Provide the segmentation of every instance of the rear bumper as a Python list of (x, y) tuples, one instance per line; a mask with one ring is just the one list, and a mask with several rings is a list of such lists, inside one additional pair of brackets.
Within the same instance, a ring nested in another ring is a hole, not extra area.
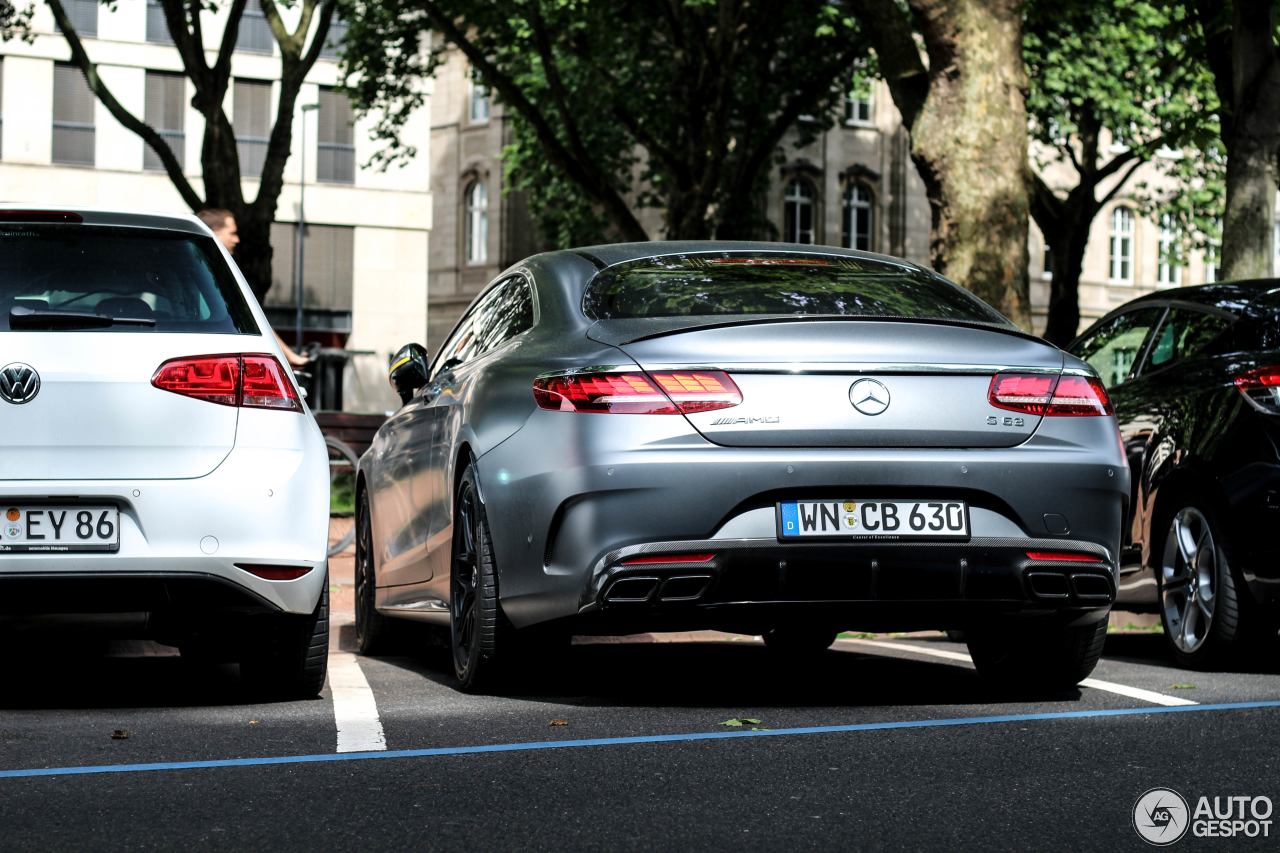
[[(249, 609), (299, 614), (313, 612), (325, 583), (329, 481), (323, 440), (312, 422), (291, 448), (238, 446), (215, 471), (204, 477), (184, 480), (78, 481), (0, 481), (0, 503), (41, 502), (112, 504), (120, 509), (120, 544), (117, 552), (61, 553), (0, 553), (0, 619), (7, 622), (40, 614), (151, 612), (190, 613), (201, 611)], [(310, 570), (297, 580), (273, 581), (257, 577), (236, 564), (291, 566)], [(229, 597), (221, 595), (223, 588), (235, 592)]]
[[(538, 411), (521, 431), (478, 460), (481, 486), (495, 546), (503, 611), (517, 628), (564, 618), (622, 619), (607, 597), (622, 557), (647, 550), (716, 551), (707, 588), (694, 602), (633, 602), (637, 624), (647, 616), (668, 618), (677, 608), (690, 627), (722, 625), (729, 611), (822, 607), (867, 617), (840, 620), (845, 627), (877, 625), (889, 630), (958, 624), (968, 611), (1105, 613), (1115, 595), (1113, 571), (1130, 479), (1110, 419), (1068, 419), (1017, 447), (974, 449), (805, 449), (720, 447), (690, 433), (682, 419), (641, 416), (589, 416)], [(911, 542), (849, 542), (800, 545), (778, 542), (774, 505), (781, 500), (868, 500), (873, 498), (964, 500), (970, 508), (972, 541), (957, 546)], [(1075, 593), (1070, 573), (1037, 582), (1049, 590), (1066, 583), (1066, 599), (1031, 595), (1025, 553), (1038, 547), (1099, 554), (1106, 579), (1106, 598), (1085, 600)]]
[[(712, 627), (757, 634), (782, 621), (823, 622), (839, 630), (905, 630), (971, 627), (992, 618), (1018, 616), (1057, 616), (1069, 621), (1090, 621), (1104, 617), (1115, 597), (1114, 565), (1107, 551), (1093, 543), (1037, 539), (981, 538), (962, 543), (854, 543), (794, 544), (765, 539), (687, 541), (630, 546), (608, 554), (593, 570), (593, 582), (580, 615), (600, 626), (664, 625)], [(1032, 559), (1027, 552), (1053, 550), (1094, 558), (1096, 562)], [(696, 562), (660, 562), (664, 554), (713, 553), (712, 559)]]

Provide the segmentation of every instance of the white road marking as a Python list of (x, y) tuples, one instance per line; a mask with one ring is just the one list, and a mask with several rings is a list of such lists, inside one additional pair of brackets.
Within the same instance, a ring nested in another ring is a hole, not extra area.
[[(1163, 706), (1180, 706), (1195, 705), (1199, 703), (1187, 699), (1094, 678), (1089, 678), (1080, 682), (1080, 686), (1125, 696)], [(968, 654), (939, 649), (927, 648), (911, 644), (862, 639), (842, 638), (836, 643), (863, 645), (940, 658), (972, 665), (972, 659)]]
[(346, 652), (330, 651), (328, 674), (337, 733), (337, 753), (387, 750), (387, 746), (374, 695), (360, 667), (356, 655)]

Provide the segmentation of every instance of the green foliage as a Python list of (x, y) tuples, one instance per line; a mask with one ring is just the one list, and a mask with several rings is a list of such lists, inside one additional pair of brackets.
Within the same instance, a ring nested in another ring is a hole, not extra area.
[(1195, 57), (1188, 33), (1191, 24), (1183, 9), (1154, 0), (1037, 0), (1029, 5), (1023, 51), (1032, 85), (1026, 101), (1034, 140), (1065, 154), (1074, 141), (1096, 124), (1108, 133), (1110, 142), (1137, 151), (1143, 158), (1153, 155), (1160, 146), (1202, 146), (1215, 135), (1214, 114), (1218, 107), (1211, 74)]
[(30, 26), (34, 11), (34, 4), (29, 4), (23, 8), (19, 8), (10, 0), (0, 0), (0, 41), (8, 41), (16, 37), (28, 43), (34, 42), (34, 35), (31, 31)]
[[(845, 92), (853, 59), (866, 54), (854, 22), (834, 0), (556, 0), (345, 0), (344, 19), (352, 21), (345, 55), (359, 108), (378, 116), (377, 135), (398, 142), (388, 156), (402, 156), (409, 148), (397, 139), (408, 113), (422, 100), (424, 81), (441, 62), (447, 37), (462, 48), (475, 72), (515, 121), (504, 157), (511, 186), (526, 191), (534, 215), (555, 243), (593, 241), (621, 231), (634, 234), (636, 211), (660, 205), (671, 236), (709, 236), (715, 232), (740, 234), (760, 226), (758, 198), (781, 138), (801, 114), (830, 116)], [(412, 50), (432, 31), (429, 56)]]

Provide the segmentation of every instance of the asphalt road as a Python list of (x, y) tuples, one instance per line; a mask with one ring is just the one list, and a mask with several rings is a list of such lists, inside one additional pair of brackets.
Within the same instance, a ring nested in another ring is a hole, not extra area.
[[(1095, 677), (1104, 685), (1031, 700), (990, 694), (964, 659), (964, 648), (937, 636), (844, 641), (805, 667), (778, 664), (757, 641), (721, 639), (575, 645), (554, 667), (528, 672), (510, 696), (466, 696), (453, 689), (446, 656), (421, 633), (410, 634), (416, 653), (373, 659), (350, 655), (351, 625), (335, 633), (330, 684), (320, 700), (257, 704), (241, 692), (235, 667), (192, 667), (160, 647), (134, 643), (94, 652), (10, 648), (0, 700), (0, 849), (555, 849), (613, 850), (946, 849), (1148, 849), (1132, 827), (1135, 801), (1149, 788), (1170, 787), (1195, 807), (1199, 796), (1280, 796), (1280, 667), (1258, 672), (1194, 673), (1174, 669), (1157, 635), (1113, 635)], [(1173, 849), (1275, 848), (1278, 827), (1266, 838), (1183, 838)]]

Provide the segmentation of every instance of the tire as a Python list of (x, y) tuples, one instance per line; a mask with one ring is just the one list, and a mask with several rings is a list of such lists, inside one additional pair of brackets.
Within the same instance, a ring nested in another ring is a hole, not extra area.
[(763, 636), (764, 643), (769, 650), (778, 654), (790, 656), (815, 656), (827, 650), (834, 642), (838, 634), (838, 630), (806, 626), (784, 626), (769, 630)]
[(376, 571), (374, 565), (372, 550), (371, 517), (367, 494), (362, 494), (358, 497), (356, 510), (354, 575), (355, 589), (355, 626), (357, 649), (360, 654), (371, 656), (385, 653), (391, 650), (392, 627), (388, 619), (376, 610)]
[(980, 676), (988, 682), (1007, 688), (1067, 689), (1075, 686), (1092, 672), (1101, 656), (1106, 637), (1107, 622), (1105, 618), (1096, 623), (1079, 626), (1041, 625), (1030, 627), (1012, 625), (1006, 630), (989, 629), (967, 632), (969, 653)]
[(329, 613), (328, 574), (326, 569), (324, 584), (320, 598), (312, 614), (303, 616), (289, 614), (276, 617), (253, 634), (253, 652), (241, 658), (240, 664), (242, 679), (254, 694), (286, 699), (308, 699), (317, 697), (324, 685), (327, 669), (329, 634)]
[(1190, 504), (1181, 506), (1166, 517), (1157, 575), (1161, 618), (1167, 645), (1179, 664), (1192, 669), (1212, 669), (1244, 657), (1254, 639), (1261, 639), (1266, 626), (1262, 617), (1251, 608), (1252, 601), (1241, 595), (1238, 580), (1227, 557), (1227, 544), (1213, 513), (1206, 508)]
[(450, 584), (450, 643), (454, 672), (460, 687), (465, 693), (497, 689), (508, 679), (507, 661), (512, 655), (511, 629), (499, 608), (497, 571), (488, 523), (476, 484), (474, 467), (468, 466), (459, 483), (455, 504)]

